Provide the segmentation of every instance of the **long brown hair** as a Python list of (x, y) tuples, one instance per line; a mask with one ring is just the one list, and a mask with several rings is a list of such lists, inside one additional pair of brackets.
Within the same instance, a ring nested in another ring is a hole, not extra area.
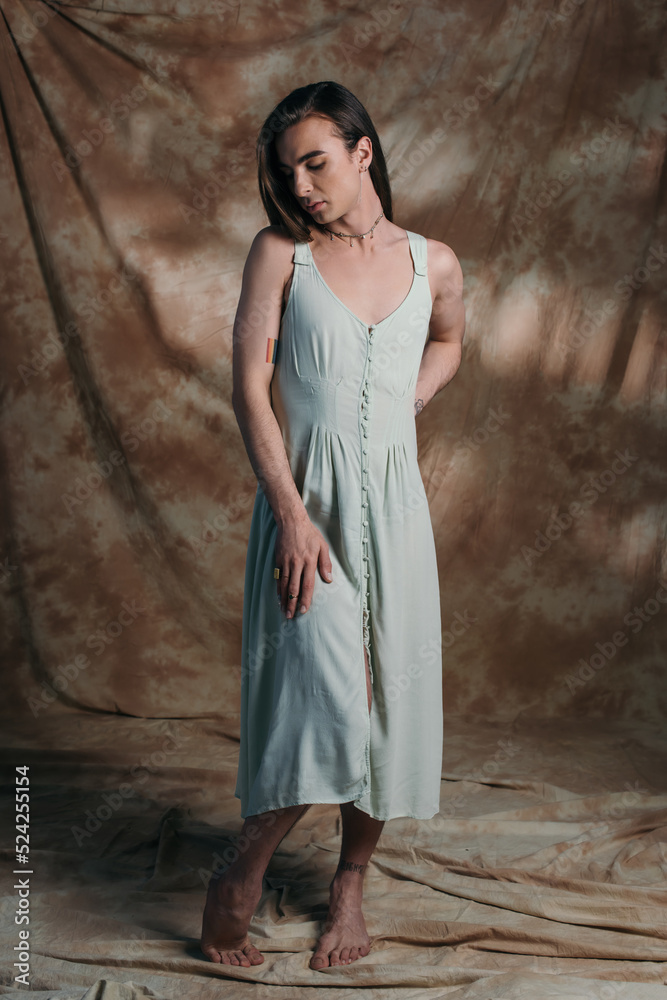
[(349, 154), (363, 135), (371, 139), (373, 153), (369, 174), (387, 220), (393, 221), (391, 189), (381, 143), (368, 113), (359, 100), (344, 86), (334, 81), (322, 81), (295, 89), (284, 98), (267, 117), (258, 135), (256, 147), (260, 196), (271, 225), (282, 226), (297, 242), (311, 242), (310, 228), (319, 224), (302, 207), (290, 191), (285, 174), (279, 169), (275, 139), (289, 127), (309, 117), (322, 117), (330, 119), (333, 124), (333, 132), (341, 138)]

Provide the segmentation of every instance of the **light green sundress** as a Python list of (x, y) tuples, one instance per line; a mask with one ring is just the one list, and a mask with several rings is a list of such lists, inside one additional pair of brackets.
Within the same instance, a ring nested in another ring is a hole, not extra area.
[[(359, 809), (381, 821), (403, 816), (429, 820), (438, 812), (443, 738), (441, 619), (436, 552), (428, 504), (418, 464), (414, 406), (415, 388), (432, 310), (425, 237), (407, 231), (414, 269), (412, 287), (400, 306), (379, 323), (367, 326), (332, 292), (320, 274), (307, 243), (295, 242), (293, 279), (280, 330), (271, 387), (272, 406), (280, 427), (293, 478), (310, 518), (329, 544), (333, 581), (327, 584), (316, 571), (312, 604), (307, 613), (287, 620), (278, 606), (274, 573), (277, 523), (259, 482), (253, 509), (246, 560), (242, 636), (240, 752), (235, 796), (241, 799), (242, 817), (297, 804), (354, 802)], [(363, 643), (368, 648), (373, 704), (368, 711)]]

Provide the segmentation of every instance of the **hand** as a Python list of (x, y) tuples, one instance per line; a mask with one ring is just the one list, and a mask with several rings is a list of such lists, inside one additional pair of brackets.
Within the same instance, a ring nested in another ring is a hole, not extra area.
[[(329, 548), (323, 536), (307, 516), (279, 525), (275, 548), (275, 565), (281, 569), (281, 575), (277, 582), (278, 603), (288, 619), (298, 613), (304, 613), (309, 609), (314, 589), (315, 573), (317, 568), (323, 580), (328, 583), (332, 581), (332, 563), (329, 556)], [(290, 599), (287, 594), (297, 595)]]

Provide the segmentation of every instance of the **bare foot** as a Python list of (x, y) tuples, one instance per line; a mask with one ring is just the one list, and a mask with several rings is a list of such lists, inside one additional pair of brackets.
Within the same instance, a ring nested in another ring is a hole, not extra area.
[(329, 966), (348, 964), (369, 953), (371, 945), (361, 908), (362, 894), (362, 883), (358, 874), (338, 871), (330, 885), (330, 903), (325, 925), (325, 929), (319, 939), (316, 950), (310, 961), (310, 967), (317, 970)]
[(246, 967), (261, 964), (265, 959), (260, 951), (250, 943), (247, 932), (252, 916), (261, 896), (262, 882), (251, 884), (241, 881), (228, 871), (210, 879), (203, 916), (200, 948), (212, 962)]

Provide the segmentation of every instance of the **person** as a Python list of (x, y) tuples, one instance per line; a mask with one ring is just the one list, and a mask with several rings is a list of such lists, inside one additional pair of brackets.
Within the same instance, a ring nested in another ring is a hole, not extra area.
[(210, 879), (202, 921), (201, 950), (213, 962), (250, 967), (265, 960), (247, 935), (261, 893), (264, 873), (279, 842), (314, 803), (338, 803), (342, 820), (341, 856), (329, 889), (329, 911), (309, 967), (315, 969), (350, 963), (368, 954), (371, 946), (362, 911), (362, 880), (385, 821), (398, 816), (430, 818), (438, 812), (442, 749), (442, 693), (439, 589), (433, 532), (417, 459), (416, 417), (458, 370), (465, 325), (462, 270), (452, 248), (393, 223), (390, 185), (381, 144), (365, 107), (346, 87), (332, 80), (292, 90), (265, 120), (257, 142), (259, 191), (271, 224), (256, 234), (246, 261), (233, 336), (233, 407), (258, 484), (247, 551), (242, 642), (241, 739), (236, 791), (244, 818), (236, 860)]

